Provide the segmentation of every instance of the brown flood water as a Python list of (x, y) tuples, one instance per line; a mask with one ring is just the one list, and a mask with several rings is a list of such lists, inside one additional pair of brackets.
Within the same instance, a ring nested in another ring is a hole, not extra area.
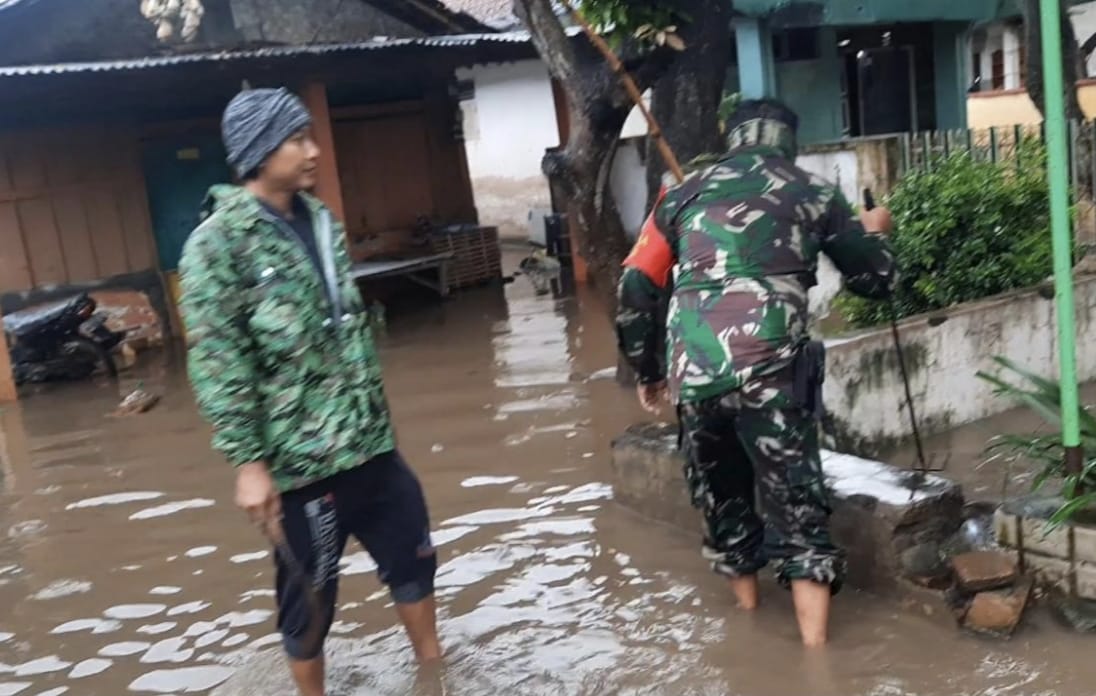
[[(989, 642), (956, 633), (863, 594), (845, 592), (836, 603), (831, 647), (811, 656), (799, 647), (788, 597), (769, 582), (764, 607), (754, 618), (733, 611), (722, 583), (705, 569), (696, 538), (643, 520), (614, 505), (608, 462), (609, 440), (640, 415), (631, 396), (599, 373), (614, 363), (613, 338), (601, 314), (586, 301), (537, 298), (522, 280), (504, 289), (471, 293), (443, 307), (421, 309), (393, 324), (383, 352), (389, 391), (404, 453), (422, 478), (429, 498), (441, 563), (437, 584), (448, 665), (441, 673), (418, 675), (369, 559), (355, 547), (347, 551), (331, 664), (337, 696), (626, 694), (643, 695), (1083, 696), (1096, 691), (1095, 639), (1068, 634), (1038, 613), (1010, 643)], [(165, 355), (124, 379), (123, 392), (142, 379), (165, 399), (148, 415), (118, 421), (105, 416), (118, 403), (119, 388), (102, 384), (67, 385), (32, 396), (1, 414), (3, 478), (0, 527), (0, 696), (121, 696), (125, 694), (287, 694), (279, 689), (247, 686), (269, 682), (268, 675), (245, 671), (250, 656), (275, 644), (270, 559), (261, 539), (231, 505), (232, 472), (208, 450), (208, 437), (177, 366)]]

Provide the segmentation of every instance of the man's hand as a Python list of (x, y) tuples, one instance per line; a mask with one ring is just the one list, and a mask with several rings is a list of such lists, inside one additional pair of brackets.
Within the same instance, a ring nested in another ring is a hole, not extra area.
[(236, 495), (236, 504), (247, 512), (252, 522), (258, 524), (265, 524), (281, 517), (281, 500), (273, 479), (265, 462), (254, 462), (239, 467), (237, 476)]
[(864, 228), (868, 233), (884, 235), (889, 234), (893, 229), (893, 218), (890, 210), (884, 207), (876, 207), (875, 209), (862, 211), (860, 216), (861, 222)]
[(661, 403), (667, 398), (667, 385), (665, 381), (655, 383), (637, 385), (637, 393), (640, 404), (648, 413), (657, 414), (661, 411)]

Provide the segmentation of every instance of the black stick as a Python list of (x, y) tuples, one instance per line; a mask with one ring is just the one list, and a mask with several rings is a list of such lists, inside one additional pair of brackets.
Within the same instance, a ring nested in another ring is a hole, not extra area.
[[(890, 317), (891, 331), (897, 355), (899, 367), (903, 383), (905, 396), (915, 443), (919, 470), (923, 474), (932, 470), (928, 464), (925, 454), (918, 421), (914, 404), (913, 396), (901, 341), (898, 319), (898, 311), (893, 299), (888, 297), (888, 306)], [(873, 195), (870, 189), (864, 189), (865, 210), (871, 211), (876, 207)]]

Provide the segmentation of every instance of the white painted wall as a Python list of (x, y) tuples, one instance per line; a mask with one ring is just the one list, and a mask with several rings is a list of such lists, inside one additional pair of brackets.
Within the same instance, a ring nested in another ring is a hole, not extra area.
[[(1096, 2), (1088, 2), (1073, 7), (1070, 11), (1078, 42), (1082, 44), (1090, 37), (1096, 34)], [(1087, 77), (1096, 77), (1096, 53), (1088, 59), (1087, 67)]]
[[(1044, 377), (1055, 377), (1058, 363), (1054, 303), (1034, 291), (1024, 291), (954, 308), (930, 316), (947, 317), (947, 321), (934, 327), (926, 316), (902, 323), (901, 336), (908, 355), (921, 356), (911, 364), (911, 386), (923, 429), (931, 430), (933, 426), (956, 426), (971, 423), (1013, 408), (1016, 404), (995, 397), (990, 386), (976, 377), (978, 370), (996, 371), (993, 356), (1004, 355)], [(911, 435), (910, 422), (904, 406), (903, 389), (890, 330), (885, 328), (850, 338), (830, 340), (825, 398), (827, 408), (857, 436), (876, 441)], [(1076, 344), (1081, 347), (1096, 343), (1096, 278), (1086, 277), (1076, 282), (1077, 326)], [(1078, 350), (1078, 376), (1083, 383), (1096, 379), (1096, 351)]]
[(472, 80), (475, 86), (475, 99), (462, 103), (465, 126), (465, 144), (476, 203), (482, 224), (499, 226), (501, 236), (526, 238), (528, 231), (528, 212), (533, 209), (551, 207), (548, 182), (541, 172), (541, 162), (546, 150), (559, 145), (555, 108), (547, 69), (538, 59), (513, 63), (484, 65), (458, 71), (458, 80)]

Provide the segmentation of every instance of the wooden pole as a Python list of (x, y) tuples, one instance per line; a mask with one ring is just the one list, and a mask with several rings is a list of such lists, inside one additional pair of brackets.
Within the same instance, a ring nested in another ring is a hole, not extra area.
[(324, 202), (338, 220), (345, 222), (345, 211), (339, 174), (333, 128), (325, 84), (318, 82), (311, 82), (304, 87), (302, 97), (312, 116), (313, 122), (313, 137), (320, 150), (315, 194)]
[(648, 123), (649, 131), (648, 135), (655, 140), (657, 147), (669, 170), (679, 183), (684, 181), (684, 173), (675, 155), (662, 133), (660, 126), (647, 106), (638, 87), (619, 58), (608, 44), (574, 7), (570, 0), (560, 0), (563, 7), (570, 13), (592, 43), (603, 55), (611, 68), (621, 81), (630, 97), (640, 110)]
[[(8, 403), (17, 401), (18, 397), (12, 369), (6, 335), (1, 329), (0, 331), (0, 403)], [(0, 312), (0, 322), (2, 322), (2, 312)]]

